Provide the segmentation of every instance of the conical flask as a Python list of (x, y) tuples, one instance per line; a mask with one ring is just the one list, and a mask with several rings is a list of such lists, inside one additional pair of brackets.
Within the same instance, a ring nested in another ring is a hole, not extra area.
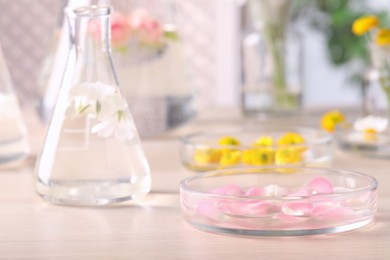
[(140, 143), (139, 137), (127, 104), (120, 91), (111, 59), (109, 17), (112, 9), (108, 6), (99, 5), (66, 9), (70, 30), (71, 49), (55, 109), (48, 130), (44, 146), (36, 167), (37, 185), (37, 192), (45, 199), (58, 204), (83, 205), (101, 205), (133, 199), (149, 193), (151, 185), (150, 169)]
[(26, 128), (22, 119), (18, 102), (13, 90), (13, 88), (7, 66), (0, 45), (0, 163), (1, 165), (10, 163), (26, 157), (29, 152), (29, 147), (27, 139), (27, 133)]

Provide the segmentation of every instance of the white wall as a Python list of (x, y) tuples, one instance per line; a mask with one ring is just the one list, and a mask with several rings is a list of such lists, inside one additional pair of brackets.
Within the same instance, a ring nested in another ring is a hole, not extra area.
[(305, 57), (304, 64), (304, 106), (307, 108), (330, 107), (332, 108), (341, 107), (359, 106), (361, 98), (359, 87), (350, 83), (347, 78), (348, 76), (348, 68), (344, 66), (340, 67), (334, 67), (329, 60), (326, 48), (326, 41), (325, 36), (317, 32), (310, 30), (306, 30), (304, 34)]

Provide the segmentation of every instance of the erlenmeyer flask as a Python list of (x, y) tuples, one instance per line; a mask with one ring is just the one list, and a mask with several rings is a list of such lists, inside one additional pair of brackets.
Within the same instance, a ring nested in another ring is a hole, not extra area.
[(27, 139), (27, 132), (24, 123), (23, 123), (17, 99), (13, 92), (13, 88), (7, 66), (0, 45), (0, 164), (9, 163), (26, 157), (29, 152), (29, 147)]
[(52, 202), (62, 204), (91, 205), (101, 205), (136, 198), (149, 192), (151, 184), (150, 170), (139, 140), (138, 134), (129, 111), (128, 106), (120, 91), (111, 59), (109, 17), (112, 9), (108, 6), (100, 5), (65, 9), (70, 25), (70, 38), (72, 45), (61, 88), (42, 152), (36, 168), (37, 182), (37, 191), (44, 198)]

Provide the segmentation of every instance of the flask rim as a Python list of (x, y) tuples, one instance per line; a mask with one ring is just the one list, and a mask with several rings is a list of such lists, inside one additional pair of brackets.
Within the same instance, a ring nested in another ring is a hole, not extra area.
[(109, 5), (89, 5), (91, 6), (73, 7), (69, 8), (72, 13), (77, 16), (82, 17), (91, 17), (106, 16), (110, 15), (112, 11), (112, 7)]

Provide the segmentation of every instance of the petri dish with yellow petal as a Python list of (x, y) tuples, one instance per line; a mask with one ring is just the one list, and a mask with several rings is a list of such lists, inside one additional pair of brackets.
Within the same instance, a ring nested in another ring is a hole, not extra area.
[(201, 132), (188, 135), (181, 138), (181, 147), (180, 154), (181, 160), (184, 166), (191, 170), (200, 172), (219, 169), (232, 168), (242, 166), (264, 166), (281, 165), (319, 167), (330, 167), (333, 160), (333, 135), (319, 129), (309, 128), (292, 127), (283, 129), (279, 128), (270, 128), (248, 129), (239, 131), (225, 132), (216, 130), (208, 132)]

